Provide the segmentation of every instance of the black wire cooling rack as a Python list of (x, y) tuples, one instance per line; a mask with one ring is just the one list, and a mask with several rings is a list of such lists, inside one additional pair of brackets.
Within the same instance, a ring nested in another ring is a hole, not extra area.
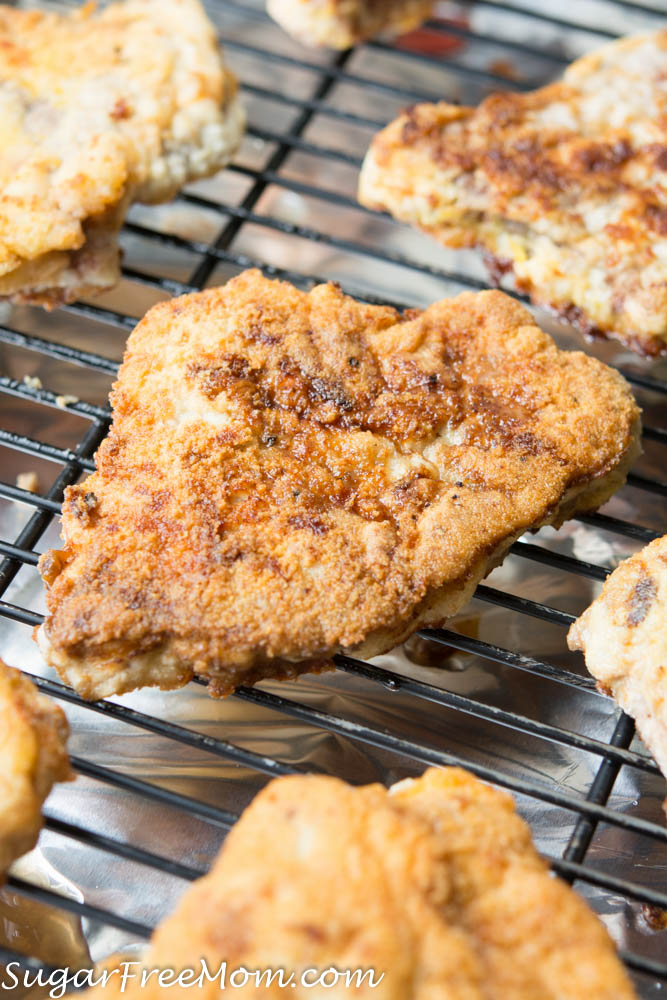
[[(122, 286), (96, 303), (78, 302), (53, 315), (22, 308), (4, 313), (0, 342), (8, 360), (0, 384), (8, 427), (0, 429), (0, 447), (5, 457), (19, 454), (28, 465), (59, 470), (49, 489), (35, 494), (7, 480), (0, 484), (4, 512), (19, 510), (20, 530), (0, 542), (0, 615), (23, 634), (43, 620), (19, 584), (23, 570), (37, 566), (40, 545), (52, 544), (63, 490), (93, 468), (93, 454), (108, 430), (109, 411), (104, 402), (126, 335), (145, 308), (160, 297), (200, 289), (252, 265), (302, 286), (334, 276), (356, 297), (406, 308), (460, 289), (488, 287), (473, 258), (451, 253), (355, 203), (354, 182), (367, 141), (404, 105), (424, 98), (475, 101), (497, 87), (527, 89), (555, 76), (572, 57), (622, 32), (659, 26), (667, 8), (622, 0), (589, 0), (585, 3), (482, 2), (442, 5), (444, 16), (393, 46), (381, 41), (335, 55), (305, 49), (288, 39), (266, 16), (261, 5), (219, 0), (208, 7), (221, 32), (227, 57), (243, 81), (250, 124), (240, 159), (217, 180), (193, 186), (166, 208), (134, 209), (125, 228), (126, 264)], [(265, 711), (288, 733), (297, 727), (398, 763), (390, 773), (416, 773), (425, 765), (463, 764), (479, 776), (516, 793), (530, 818), (555, 815), (568, 831), (549, 859), (555, 871), (589, 897), (613, 928), (642, 996), (653, 996), (667, 981), (664, 932), (625, 933), (619, 921), (637, 923), (641, 907), (667, 908), (667, 830), (655, 799), (665, 792), (656, 766), (634, 736), (633, 722), (594, 690), (594, 682), (565, 650), (565, 632), (575, 615), (521, 592), (522, 573), (544, 570), (561, 601), (577, 610), (567, 596), (604, 579), (614, 554), (632, 551), (664, 531), (666, 427), (660, 424), (667, 394), (664, 366), (646, 364), (609, 345), (590, 348), (620, 366), (644, 405), (646, 462), (632, 472), (616, 506), (573, 522), (582, 536), (612, 541), (591, 546), (589, 559), (551, 537), (513, 545), (514, 586), (479, 585), (474, 602), (482, 624), (494, 609), (502, 616), (492, 639), (459, 616), (450, 628), (420, 633), (429, 657), (424, 668), (402, 670), (383, 658), (371, 664), (339, 655), (336, 673), (319, 679), (319, 700), (306, 695), (301, 683), (239, 689), (232, 699), (237, 717)], [(310, 768), (307, 762), (290, 759), (284, 741), (250, 749), (244, 727), (203, 726), (169, 718), (168, 700), (149, 712), (120, 701), (86, 704), (68, 688), (37, 670), (28, 672), (43, 691), (76, 709), (72, 730), (94, 728), (96, 717), (167, 742), (174, 760), (192, 752), (219, 759), (227, 769), (271, 777)], [(104, 809), (104, 790), (179, 812), (225, 831), (239, 811), (179, 789), (178, 782), (142, 777), (75, 750), (71, 760), (80, 780), (88, 779)], [(180, 880), (193, 880), (207, 868), (191, 854), (150, 849), (130, 831), (112, 835), (46, 808), (45, 834), (101, 852), (104, 864), (118, 858), (138, 874), (131, 890), (142, 893), (141, 872), (149, 870)], [(133, 941), (146, 939), (154, 924), (126, 906), (71, 897), (15, 874), (7, 880), (9, 892), (73, 913), (88, 927), (111, 926)], [(462, 656), (512, 684), (541, 685), (530, 704), (447, 683), (432, 663)], [(586, 781), (576, 788), (513, 762), (508, 745), (522, 739), (589, 761)], [(546, 658), (525, 651), (521, 635), (537, 622), (555, 631), (564, 654)], [(386, 714), (334, 696), (336, 678), (353, 681), (369, 702), (381, 691)], [(482, 727), (491, 752), (479, 755), (467, 727)], [(566, 706), (583, 697), (584, 713), (574, 719), (545, 705)], [(406, 729), (391, 708), (395, 698), (416, 724)], [(616, 794), (620, 775), (647, 796)], [(21, 374), (21, 368), (55, 380), (54, 391)], [(628, 862), (615, 868), (602, 862), (611, 847)], [(605, 707), (607, 727), (587, 707), (594, 702)], [(77, 388), (76, 399), (62, 395), (63, 379)], [(16, 960), (17, 952), (0, 948), (0, 961)], [(339, 773), (334, 756), (318, 769)], [(23, 955), (24, 966), (38, 968), (41, 962)]]

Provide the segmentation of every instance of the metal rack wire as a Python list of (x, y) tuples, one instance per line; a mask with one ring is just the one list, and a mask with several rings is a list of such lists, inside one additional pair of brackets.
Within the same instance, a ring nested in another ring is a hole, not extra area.
[[(456, 259), (431, 251), (394, 249), (395, 240), (372, 227), (391, 224), (357, 205), (354, 197), (319, 176), (331, 167), (356, 172), (361, 157), (340, 140), (337, 145), (317, 137), (328, 128), (352, 130), (361, 146), (390, 116), (387, 106), (441, 96), (441, 85), (484, 93), (499, 86), (532, 87), (555, 73), (573, 56), (572, 39), (584, 34), (587, 46), (617, 33), (581, 17), (591, 5), (564, 5), (554, 14), (545, 3), (525, 10), (523, 4), (488, 0), (451, 6), (450, 19), (428, 22), (426, 35), (456, 49), (439, 55), (423, 51), (424, 33), (407, 46), (375, 41), (360, 49), (322, 57), (290, 43), (268, 21), (261, 5), (219, 0), (210, 5), (233, 66), (237, 60), (251, 110), (248, 134), (255, 146), (225, 173), (238, 182), (238, 198), (212, 196), (203, 185), (182, 193), (175, 205), (221, 220), (208, 240), (163, 222), (158, 210), (134, 212), (124, 230), (143, 250), (129, 257), (120, 294), (101, 303), (79, 302), (67, 307), (54, 336), (41, 312), (17, 309), (0, 327), (0, 344), (21, 356), (78, 372), (82, 395), (91, 372), (110, 380), (117, 372), (117, 360), (80, 346), (67, 332), (67, 322), (102, 339), (103, 332), (122, 340), (136, 320), (121, 304), (128, 287), (156, 297), (193, 291), (250, 265), (303, 286), (326, 277), (294, 265), (281, 266), (242, 245), (247, 229), (263, 238), (297, 242), (402, 275), (401, 288), (412, 277), (425, 280), (419, 296), (427, 297), (436, 282), (440, 292), (488, 286), (483, 277)], [(588, 785), (576, 793), (556, 783), (524, 776), (500, 754), (490, 762), (366, 718), (349, 716), (301, 696), (301, 684), (238, 689), (234, 701), (413, 763), (415, 772), (425, 765), (462, 764), (481, 777), (574, 820), (562, 851), (550, 859), (555, 871), (569, 881), (636, 904), (667, 908), (667, 884), (651, 879), (620, 876), (589, 860), (590, 847), (601, 828), (649, 845), (647, 855), (667, 858), (667, 830), (656, 811), (622, 807), (612, 799), (618, 776), (624, 768), (659, 785), (658, 768), (635, 741), (632, 720), (616, 711), (608, 736), (474, 695), (450, 690), (434, 678), (340, 656), (335, 660), (339, 674), (424, 712), (449, 712), (488, 727), (501, 741), (513, 732), (594, 760)], [(0, 597), (5, 598), (23, 568), (37, 566), (38, 547), (59, 512), (63, 489), (93, 468), (93, 456), (109, 425), (108, 407), (78, 399), (67, 404), (66, 413), (87, 423), (74, 445), (50, 443), (20, 431), (0, 428), (0, 447), (58, 465), (59, 471), (48, 491), (36, 495), (7, 481), (0, 483), (1, 500), (31, 512), (16, 535), (0, 541)], [(88, 704), (50, 675), (27, 671), (43, 691), (93, 717), (99, 716), (239, 767), (269, 777), (306, 769), (308, 765), (253, 750), (242, 744), (115, 701)], [(665, 469), (666, 426), (655, 425), (667, 397), (664, 369), (621, 356), (621, 371), (652, 404), (643, 439), (653, 458), (648, 472), (634, 471), (627, 481), (641, 511), (646, 500), (653, 527), (604, 512), (577, 519), (584, 528), (643, 545), (666, 529), (651, 504), (667, 497), (667, 484), (654, 469)], [(454, 650), (545, 683), (553, 700), (572, 694), (598, 698), (591, 678), (563, 665), (460, 630), (454, 627), (420, 633), (431, 649), (447, 657)], [(226, 830), (235, 821), (236, 812), (74, 753), (75, 772), (101, 786), (179, 811)], [(200, 876), (206, 865), (188, 863), (47, 812), (46, 830), (95, 850), (188, 881)], [(8, 889), (142, 940), (151, 933), (150, 923), (86, 901), (71, 899), (16, 875), (8, 879)], [(603, 580), (609, 568), (539, 541), (517, 541), (512, 551), (520, 566), (545, 566), (562, 580)], [(481, 585), (475, 597), (482, 610), (496, 608), (520, 621), (536, 619), (558, 630), (562, 645), (573, 614), (498, 586)], [(300, 199), (295, 216), (306, 203), (368, 219), (368, 239), (343, 235), (317, 224), (318, 209), (292, 219), (268, 198), (273, 192)], [(3, 374), (0, 395), (60, 417), (63, 412), (58, 393)], [(667, 960), (627, 948), (621, 952), (645, 997), (667, 982)], [(384, 301), (403, 308), (422, 303), (382, 292), (388, 281), (364, 281), (348, 268), (344, 289), (367, 301)], [(626, 0), (599, 0), (631, 18), (631, 26), (655, 26), (666, 9)], [(467, 57), (487, 45), (531, 70), (508, 76)], [(3, 598), (0, 613), (5, 620), (31, 627), (41, 622), (42, 614), (27, 605)], [(264, 74), (247, 69), (254, 59), (282, 74), (304, 74), (309, 88), (268, 86)], [(170, 250), (191, 262), (189, 273), (174, 275), (171, 263), (140, 263)], [(251, 113), (265, 103), (288, 116), (285, 124), (273, 127)], [(506, 33), (476, 24), (474, 14), (480, 10), (509, 21)], [(361, 112), (345, 89), (382, 103), (383, 114)], [(376, 59), (404, 69), (396, 79), (381, 76)], [(530, 25), (553, 32), (546, 43), (532, 42)], [(307, 164), (300, 177), (291, 164), (300, 155)], [(16, 952), (0, 948), (0, 962), (16, 959)], [(603, 346), (608, 359), (621, 354)], [(24, 957), (27, 968), (40, 964)]]

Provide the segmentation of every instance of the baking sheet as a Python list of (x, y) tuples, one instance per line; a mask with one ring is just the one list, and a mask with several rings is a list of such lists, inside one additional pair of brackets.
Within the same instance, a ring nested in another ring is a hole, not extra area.
[[(306, 237), (311, 230), (435, 267), (485, 277), (477, 255), (442, 249), (426, 237), (386, 219), (289, 189), (301, 182), (354, 198), (357, 172), (355, 165), (294, 149), (279, 168), (287, 187), (268, 182), (252, 211), (280, 222), (284, 230), (246, 221), (229, 246), (230, 253), (292, 271), (339, 280), (346, 289), (418, 306), (459, 290), (455, 282)], [(282, 685), (267, 682), (260, 687), (333, 714), (555, 789), (585, 796), (599, 764), (598, 756), (501, 727), (340, 672)], [(194, 684), (177, 693), (138, 692), (116, 702), (305, 769), (335, 774), (355, 783), (378, 780), (387, 783), (423, 771), (424, 762), (301, 722), (237, 697), (216, 703)], [(378, 659), (379, 665), (470, 698), (602, 740), (610, 739), (618, 713), (609, 699), (434, 644), (411, 644)], [(238, 814), (268, 778), (256, 772), (83, 708), (65, 706), (72, 726), (72, 754)], [(226, 827), (79, 775), (75, 783), (57, 787), (48, 802), (47, 814), (205, 870), (224, 840)], [(17, 873), (72, 897), (152, 925), (169, 912), (187, 885), (182, 879), (107, 854), (46, 829), (37, 849), (19, 863)], [(499, 42), (456, 42), (447, 57), (464, 66), (542, 82), (555, 74), (561, 64), (600, 42), (594, 30), (573, 31), (535, 18), (513, 16), (483, 4), (467, 6), (444, 3), (438, 10)], [(187, 284), (202, 257), (187, 241), (210, 243), (230, 221), (223, 206), (238, 205), (253, 187), (253, 175), (228, 171), (189, 189), (214, 203), (204, 208), (180, 199), (167, 206), (133, 208), (130, 222), (187, 242), (162, 243), (131, 230), (123, 235), (126, 267)], [(0, 922), (8, 943), (60, 964), (84, 963), (88, 948), (93, 961), (136, 942), (131, 935), (36, 905), (7, 889), (0, 893)], [(474, 600), (451, 624), (454, 629), (583, 674), (581, 658), (566, 651), (565, 629)], [(489, 87), (450, 68), (364, 46), (352, 55), (345, 69), (351, 74), (452, 100), (477, 101)], [(4, 307), (0, 321), (20, 330), (120, 360), (127, 330), (71, 312)], [(667, 851), (652, 839), (600, 825), (585, 861), (605, 872), (654, 887), (667, 886)], [(488, 580), (492, 586), (578, 614), (600, 585), (513, 555)], [(2, 372), (18, 379), (37, 376), (46, 388), (104, 406), (111, 378), (13, 346), (0, 346)], [(224, 40), (291, 56), (318, 67), (331, 55), (301, 48), (270, 22), (232, 4), (207, 4)], [(640, 905), (578, 883), (621, 946), (647, 958), (665, 959), (667, 934), (649, 929)], [(88, 423), (76, 414), (1, 395), (0, 425), (64, 448), (75, 447)], [(555, 551), (611, 567), (640, 547), (626, 538), (571, 521), (558, 532), (544, 528), (535, 541)], [(314, 70), (272, 61), (230, 45), (228, 59), (241, 78), (258, 86), (307, 99), (319, 79)], [(601, 0), (530, 4), (517, 5), (616, 32), (652, 27), (656, 19)], [(665, 783), (659, 776), (623, 767), (609, 801), (617, 809), (661, 823)], [(538, 848), (552, 857), (562, 855), (577, 815), (528, 797), (518, 797), (519, 809), (531, 824)], [(404, 96), (341, 81), (325, 97), (328, 105), (385, 122), (407, 101)], [(305, 141), (361, 158), (374, 130), (316, 113), (302, 135)], [(667, 531), (664, 497), (626, 486), (603, 511), (661, 532)], [(0, 656), (31, 672), (49, 677), (26, 625), (0, 619)], [(96, 304), (136, 318), (166, 293), (134, 280), (125, 280)], [(281, 134), (295, 122), (298, 109), (247, 93), (246, 103), (255, 132)], [(11, 483), (21, 471), (37, 471), (41, 492), (48, 491), (61, 466), (2, 448), (2, 479)], [(37, 570), (24, 566), (3, 599), (36, 611), (45, 610)], [(646, 363), (615, 345), (594, 343), (584, 349), (609, 362), (667, 379), (667, 363)], [(247, 170), (262, 170), (277, 148), (274, 141), (249, 134), (236, 161)], [(1, 500), (0, 536), (12, 542), (33, 511), (28, 506)], [(665, 447), (649, 441), (635, 471), (665, 479)], [(664, 396), (637, 391), (648, 424), (665, 426)], [(582, 338), (542, 314), (538, 319), (564, 347), (582, 348)], [(504, 38), (543, 48), (555, 57), (520, 56), (502, 46)], [(213, 267), (208, 284), (221, 283), (241, 268), (224, 260)], [(636, 976), (639, 993), (646, 1000), (663, 994), (651, 977)], [(53, 523), (38, 543), (39, 552), (58, 543), (58, 524)]]

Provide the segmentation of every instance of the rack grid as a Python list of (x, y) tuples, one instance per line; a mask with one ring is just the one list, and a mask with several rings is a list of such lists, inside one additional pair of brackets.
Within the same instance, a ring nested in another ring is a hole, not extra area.
[[(61, 310), (56, 320), (32, 309), (6, 310), (0, 329), (0, 343), (13, 373), (0, 376), (0, 400), (13, 400), (28, 417), (22, 429), (0, 428), (0, 449), (59, 468), (49, 489), (34, 494), (8, 481), (0, 482), (0, 497), (7, 509), (27, 512), (19, 531), (0, 540), (0, 617), (29, 631), (43, 619), (17, 583), (23, 569), (37, 566), (39, 547), (53, 531), (64, 489), (92, 469), (95, 450), (107, 432), (110, 414), (103, 397), (117, 370), (122, 343), (147, 301), (203, 288), (251, 265), (304, 287), (333, 275), (357, 298), (407, 308), (459, 289), (488, 288), (488, 281), (469, 259), (446, 252), (356, 203), (351, 185), (369, 138), (405, 103), (437, 97), (474, 100), (499, 87), (527, 89), (555, 76), (578, 52), (626, 30), (659, 26), (665, 7), (626, 0), (590, 0), (586, 5), (481, 1), (443, 5), (443, 16), (397, 44), (378, 41), (338, 54), (312, 52), (290, 41), (268, 19), (261, 4), (214, 0), (207, 6), (220, 31), (228, 59), (240, 76), (250, 112), (247, 138), (238, 160), (218, 180), (189, 187), (168, 209), (134, 209), (123, 231), (128, 249), (121, 288), (96, 302), (77, 302)], [(544, 809), (572, 818), (562, 849), (548, 858), (557, 873), (602, 903), (601, 911), (636, 915), (640, 905), (667, 909), (665, 870), (667, 828), (653, 798), (627, 804), (613, 793), (622, 772), (635, 775), (640, 788), (661, 789), (658, 768), (635, 737), (633, 722), (595, 691), (594, 681), (570, 659), (527, 655), (514, 643), (482, 638), (457, 618), (449, 628), (419, 633), (429, 658), (425, 670), (405, 668), (338, 655), (336, 673), (317, 680), (321, 693), (340, 675), (365, 692), (382, 691), (387, 706), (396, 695), (417, 720), (443, 712), (482, 727), (501, 748), (511, 733), (593, 760), (586, 785), (574, 791), (560, 782), (529, 777), (501, 752), (486, 759), (441, 739), (425, 739), (365, 716), (335, 710), (336, 699), (314, 701), (300, 683), (238, 689), (235, 712), (262, 712), (410, 764), (414, 774), (427, 765), (458, 764)], [(644, 403), (646, 461), (630, 474), (620, 507), (574, 520), (578, 530), (634, 549), (663, 533), (667, 431), (664, 420), (667, 381), (664, 363), (647, 364), (608, 344), (589, 348), (620, 367)], [(130, 706), (124, 699), (88, 704), (46, 671), (25, 669), (43, 691), (77, 710), (72, 729), (98, 717), (169, 742), (177, 763), (180, 750), (214, 756), (227, 766), (269, 777), (313, 768), (312, 763), (289, 760), (226, 737), (224, 723), (197, 729), (169, 717), (177, 691), (154, 712)], [(431, 664), (459, 655), (543, 685), (551, 699), (597, 699), (611, 726), (573, 726), (538, 709), (531, 711), (446, 684)], [(184, 813), (225, 832), (238, 812), (74, 752), (71, 762), (78, 775), (103, 788)], [(132, 842), (130, 833), (110, 836), (77, 819), (64, 819), (46, 807), (47, 834), (187, 882), (203, 874), (207, 865), (179, 859)], [(542, 568), (555, 575), (561, 595), (578, 581), (599, 584), (611, 567), (568, 551), (542, 532), (535, 542), (517, 541), (511, 553), (519, 574)], [(87, 926), (107, 925), (138, 941), (149, 936), (153, 922), (59, 892), (15, 873), (8, 879), (7, 890), (84, 918)], [(520, 624), (507, 632), (513, 637), (528, 619), (557, 630), (561, 647), (575, 614), (494, 584), (479, 585), (475, 597), (481, 623), (492, 609)], [(664, 932), (647, 933), (620, 951), (646, 998), (667, 983)], [(654, 872), (647, 880), (590, 861), (591, 845), (601, 832), (611, 830), (632, 853), (643, 843)], [(19, 363), (62, 380), (64, 374), (98, 401), (79, 399), (62, 406), (61, 392), (18, 378)], [(48, 963), (23, 955), (26, 968), (48, 967)], [(0, 961), (16, 960), (18, 952), (0, 947)], [(47, 412), (53, 417), (58, 443), (50, 442)], [(559, 329), (557, 333), (578, 347), (581, 339)], [(115, 358), (97, 350), (97, 343), (111, 344)], [(346, 234), (346, 219), (354, 217), (353, 236)], [(662, 949), (640, 944), (662, 938)], [(48, 433), (32, 436), (34, 421)]]

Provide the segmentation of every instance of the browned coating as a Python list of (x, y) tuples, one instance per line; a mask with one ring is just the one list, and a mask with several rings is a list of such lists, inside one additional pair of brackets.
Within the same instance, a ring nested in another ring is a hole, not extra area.
[(574, 623), (567, 634), (569, 647), (584, 652), (587, 667), (598, 682), (599, 689), (615, 698), (625, 712), (635, 719), (638, 731), (663, 773), (667, 778), (667, 535), (654, 540), (630, 558), (622, 562), (606, 580), (601, 593)]
[[(227, 988), (243, 997), (341, 999), (351, 996), (380, 1000), (634, 1000), (635, 994), (604, 927), (571, 888), (551, 875), (532, 844), (529, 828), (516, 814), (511, 797), (484, 784), (458, 768), (427, 771), (419, 780), (399, 783), (389, 792), (378, 784), (356, 789), (328, 776), (291, 777), (274, 780), (256, 798), (230, 833), (210, 874), (187, 891), (173, 914), (159, 927), (142, 962), (143, 968), (200, 972), (202, 957), (213, 975), (226, 962)], [(141, 969), (133, 968), (136, 977), (122, 995), (117, 973), (97, 997), (154, 1000), (192, 995), (192, 988), (160, 988), (155, 973), (141, 986)], [(332, 967), (339, 970), (374, 970), (375, 985), (348, 986), (327, 976), (328, 986), (312, 986), (316, 976)], [(239, 990), (239, 970), (283, 970), (294, 978), (289, 986), (249, 984)], [(196, 995), (212, 1000), (221, 994), (217, 980), (196, 987)]]
[(267, 0), (267, 12), (287, 31), (307, 45), (324, 46), (340, 49), (346, 49), (380, 33), (401, 34), (419, 26), (433, 11), (433, 0)]
[(41, 807), (54, 782), (69, 780), (71, 774), (66, 747), (68, 725), (61, 709), (36, 689), (29, 679), (0, 660), (0, 816), (0, 883), (10, 863), (34, 846), (42, 825)]
[(244, 121), (235, 78), (224, 65), (215, 31), (199, 0), (124, 0), (97, 8), (94, 2), (58, 11), (25, 10), (0, 4), (0, 298), (52, 307), (112, 286), (120, 279), (120, 253), (116, 237), (131, 201), (154, 202), (169, 200), (186, 181), (213, 174), (228, 162), (241, 138)]
[(667, 68), (667, 29), (610, 44), (570, 65), (562, 80), (529, 93), (500, 93), (489, 96), (475, 109), (443, 103), (417, 105), (400, 116), (375, 137), (362, 168), (359, 192), (360, 202), (421, 226), (450, 247), (481, 246), (491, 259), (494, 278), (513, 268), (518, 287), (581, 327), (587, 333), (615, 337), (634, 349), (652, 355), (667, 352), (667, 93), (663, 84)]
[(638, 409), (619, 375), (584, 354), (559, 352), (522, 307), (499, 292), (467, 293), (403, 318), (391, 308), (362, 305), (328, 284), (305, 293), (249, 270), (224, 286), (154, 306), (132, 334), (112, 397), (114, 424), (96, 457), (97, 472), (66, 492), (63, 514), (64, 549), (43, 556), (40, 569), (48, 587), (49, 614), (40, 639), (47, 658), (88, 698), (151, 682), (174, 687), (198, 673), (209, 677), (217, 694), (270, 674), (296, 673), (342, 649), (388, 648), (422, 621), (441, 621), (464, 603), (476, 580), (519, 532), (601, 503), (622, 480), (637, 439)]

